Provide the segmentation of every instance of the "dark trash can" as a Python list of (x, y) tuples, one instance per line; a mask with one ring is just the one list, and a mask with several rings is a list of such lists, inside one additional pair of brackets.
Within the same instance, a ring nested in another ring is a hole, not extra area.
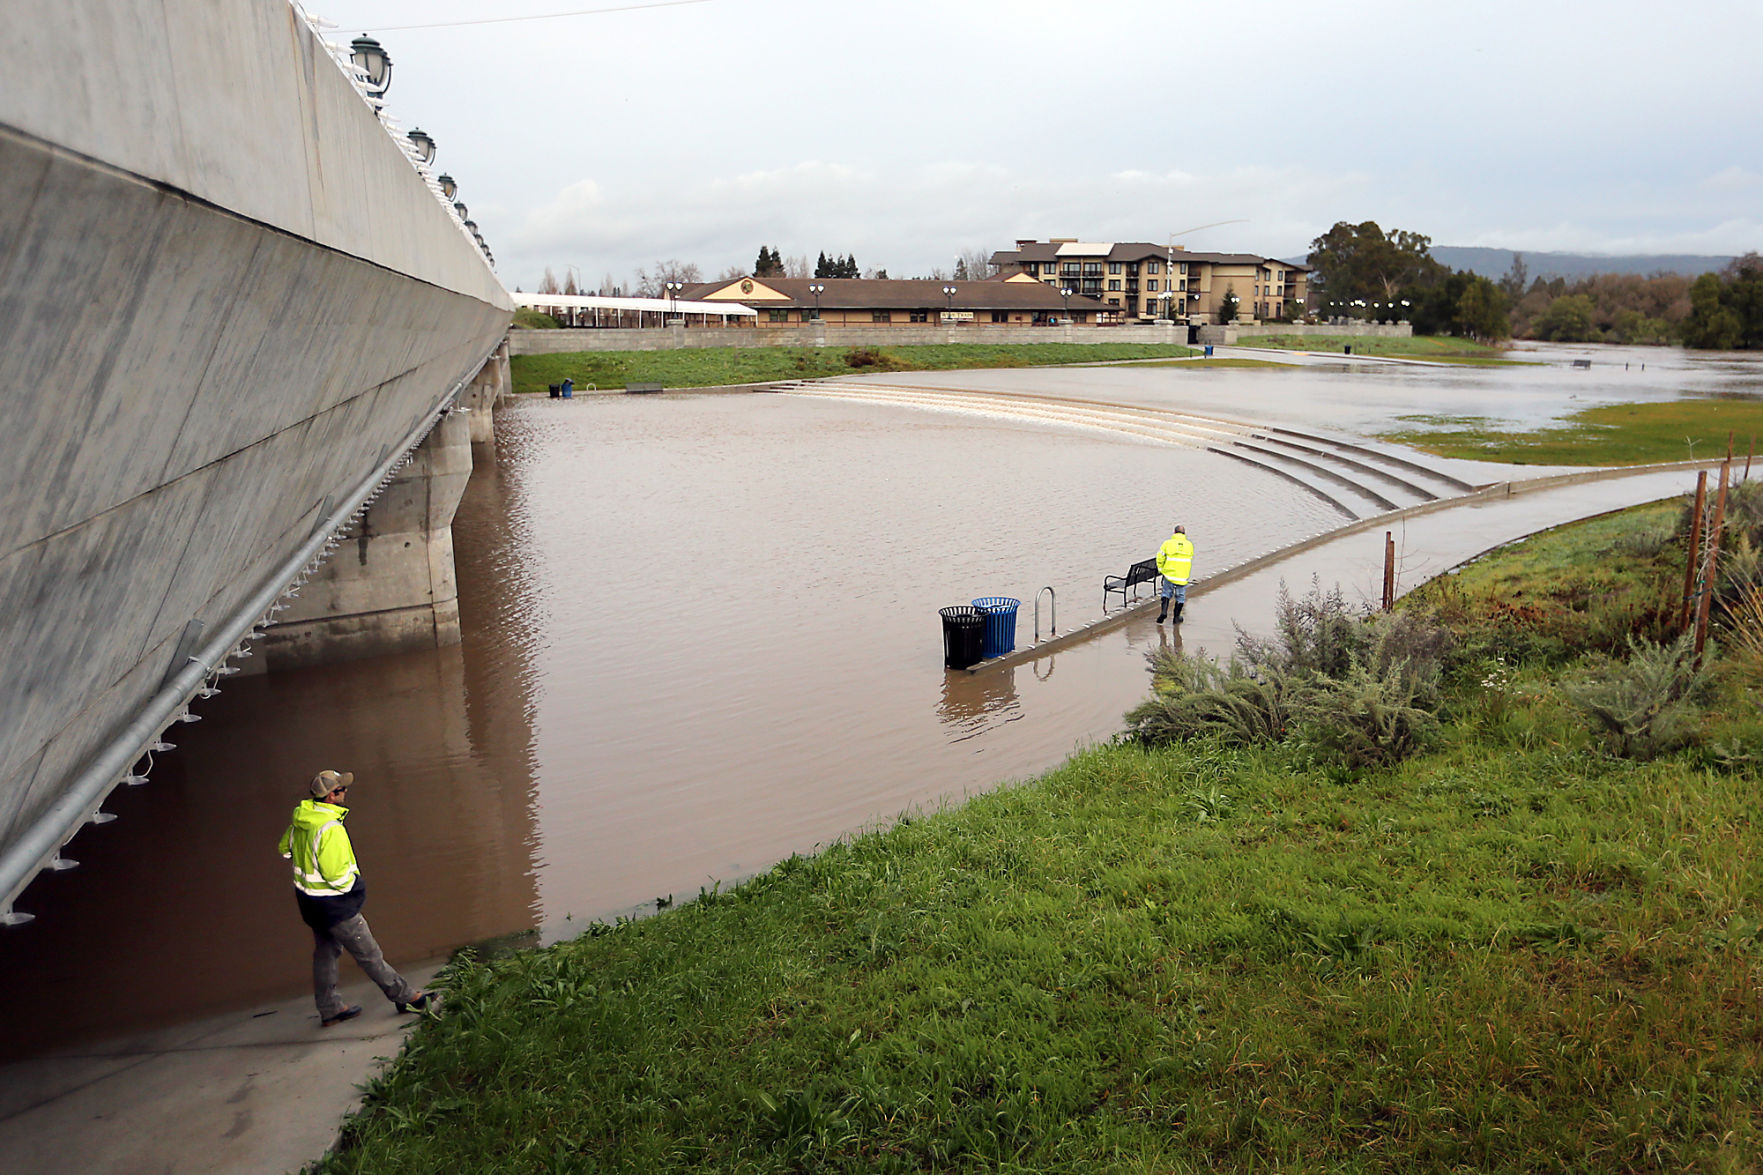
[(563, 398), (573, 398), (573, 379), (567, 378), (561, 382), (561, 394)]
[(548, 384), (549, 398), (560, 398), (561, 394), (561, 384)]
[(1349, 355), (1353, 354), (1353, 350), (1352, 345), (1344, 345), (1343, 350), (1344, 354)]
[(945, 651), (945, 665), (951, 669), (966, 669), (982, 659), (985, 625), (985, 620), (977, 609), (969, 606), (953, 606), (940, 609)]
[(982, 656), (987, 659), (1003, 655), (1014, 650), (1017, 614), (1021, 602), (1017, 599), (1005, 597), (984, 597), (973, 600), (973, 606), (985, 620), (985, 636)]

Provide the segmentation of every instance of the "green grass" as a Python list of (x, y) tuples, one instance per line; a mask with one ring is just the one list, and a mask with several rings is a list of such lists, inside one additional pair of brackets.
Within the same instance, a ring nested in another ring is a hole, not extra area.
[(1518, 464), (1569, 465), (1620, 465), (1683, 460), (1725, 455), (1730, 432), (1741, 459), (1754, 436), (1763, 435), (1763, 402), (1735, 399), (1683, 399), (1660, 402), (1595, 406), (1573, 414), (1564, 425), (1522, 432), (1500, 431), (1484, 419), (1463, 417), (1414, 418), (1435, 427), (1408, 429), (1385, 434), (1389, 439), (1444, 456)]
[(547, 949), (455, 965), (444, 1015), (423, 1024), (348, 1127), (328, 1171), (1029, 1172), (1517, 1172), (1754, 1171), (1763, 1152), (1763, 789), (1763, 725), (1736, 686), (1722, 689), (1724, 758), (1688, 752), (1642, 765), (1603, 755), (1563, 699), (1561, 679), (1579, 671), (1573, 615), (1675, 579), (1678, 553), (1659, 537), (1677, 508), (1665, 505), (1543, 535), (1484, 559), (1433, 588), (1422, 602), (1506, 627), (1453, 681), (1438, 744), (1396, 767), (1345, 776), (1300, 746), (1097, 747), (1041, 778), (787, 862), (740, 887)]
[(1316, 335), (1240, 335), (1235, 345), (1242, 346), (1339, 353), (1347, 346), (1351, 346), (1355, 355), (1388, 356), (1447, 361), (1469, 359), (1502, 362), (1503, 349), (1455, 337), (1439, 336), (1390, 337), (1345, 335), (1338, 336)]
[[(585, 352), (516, 356), (511, 359), (512, 388), (519, 393), (542, 393), (565, 377), (574, 379), (579, 389), (590, 383), (601, 389), (619, 389), (632, 382), (658, 382), (669, 388), (690, 388), (867, 373), (1041, 366), (1195, 355), (1193, 348), (1177, 345), (1113, 343), (1085, 344), (1044, 343), (1017, 345), (960, 344), (858, 348), (715, 348), (661, 351)], [(860, 351), (869, 352), (870, 361), (854, 367), (847, 359)]]

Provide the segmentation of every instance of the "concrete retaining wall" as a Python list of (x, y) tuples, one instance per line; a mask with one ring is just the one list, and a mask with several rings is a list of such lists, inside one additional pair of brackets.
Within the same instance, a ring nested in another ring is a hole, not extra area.
[(1008, 345), (1039, 343), (1133, 343), (1186, 344), (1185, 326), (1049, 327), (978, 324), (958, 327), (927, 326), (835, 326), (811, 327), (602, 329), (516, 330), (510, 336), (512, 355), (584, 352), (735, 347), (814, 347), (893, 346), (968, 343)]
[(1411, 323), (1377, 323), (1355, 322), (1350, 324), (1334, 325), (1285, 324), (1271, 323), (1235, 327), (1239, 335), (1279, 335), (1303, 337), (1327, 336), (1332, 337), (1414, 337)]
[[(1150, 325), (1038, 327), (978, 324), (954, 327), (928, 326), (716, 327), (629, 329), (568, 328), (555, 330), (515, 330), (510, 337), (511, 355), (736, 347), (838, 347), (974, 343), (1004, 345), (1039, 343), (1135, 343), (1186, 344), (1188, 334), (1184, 325)], [(1202, 326), (1198, 341), (1219, 344), (1234, 343), (1240, 334), (1267, 334), (1315, 336), (1412, 337), (1410, 324), (1358, 324), (1331, 326), (1268, 323), (1251, 326)]]
[(495, 348), (512, 310), (492, 273), (283, 0), (26, 0), (7, 9), (12, 36), (0, 41), (0, 387), (5, 427), (0, 489), (0, 725), (0, 853), (9, 847), (179, 664), (178, 639), (195, 620), (216, 632), (311, 534), (324, 509), (347, 492)]

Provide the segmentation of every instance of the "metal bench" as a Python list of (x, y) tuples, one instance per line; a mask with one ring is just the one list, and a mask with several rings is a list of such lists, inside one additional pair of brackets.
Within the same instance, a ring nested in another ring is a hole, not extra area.
[(642, 393), (658, 393), (664, 390), (661, 383), (641, 382), (639, 383), (630, 383), (625, 386), (625, 392), (635, 394)]
[(1155, 558), (1134, 563), (1124, 576), (1105, 576), (1103, 583), (1104, 600), (1103, 605), (1105, 613), (1108, 606), (1109, 593), (1117, 591), (1121, 593), (1123, 607), (1128, 603), (1128, 590), (1132, 590), (1132, 599), (1137, 599), (1136, 587), (1145, 583), (1154, 583), (1159, 577)]

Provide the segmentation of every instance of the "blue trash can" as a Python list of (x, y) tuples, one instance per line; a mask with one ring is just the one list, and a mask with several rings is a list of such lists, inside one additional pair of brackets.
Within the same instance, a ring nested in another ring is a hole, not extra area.
[(562, 381), (561, 388), (562, 398), (573, 398), (573, 379), (566, 378)]
[(973, 600), (973, 606), (985, 620), (985, 627), (982, 651), (983, 658), (988, 659), (1014, 651), (1017, 614), (1021, 600), (1005, 597), (984, 597)]
[(1204, 347), (1203, 358), (1209, 358), (1213, 357), (1213, 344), (1205, 344)]

